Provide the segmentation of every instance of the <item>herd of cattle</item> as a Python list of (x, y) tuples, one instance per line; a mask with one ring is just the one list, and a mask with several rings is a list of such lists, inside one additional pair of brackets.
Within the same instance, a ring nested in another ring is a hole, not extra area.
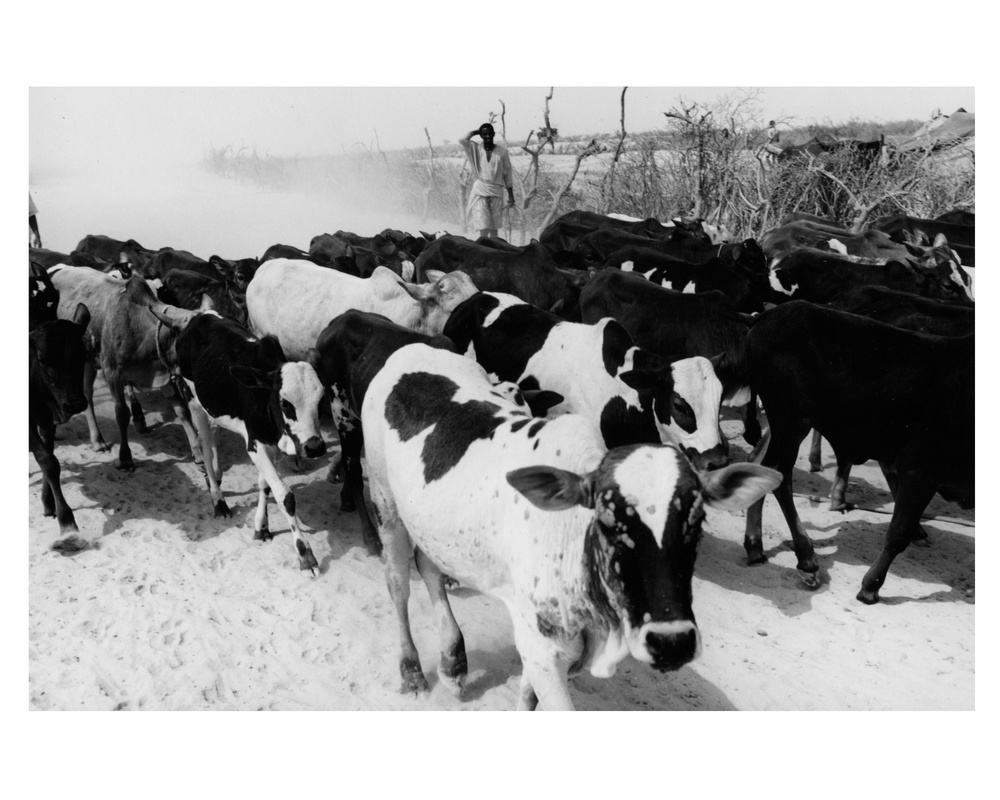
[[(974, 501), (974, 214), (957, 210), (934, 220), (889, 216), (861, 233), (806, 214), (795, 214), (760, 238), (734, 242), (699, 220), (644, 221), (577, 211), (556, 220), (528, 245), (387, 230), (370, 238), (341, 231), (315, 237), (307, 250), (276, 244), (260, 258), (232, 260), (89, 235), (69, 254), (29, 249), (30, 449), (41, 467), (43, 513), (57, 517), (64, 552), (83, 542), (60, 488), (54, 427), (83, 410), (94, 450), (109, 451), (93, 410), (93, 384), (100, 369), (113, 397), (119, 434), (118, 469), (134, 469), (127, 432), (146, 428), (134, 388), (160, 387), (170, 399), (208, 484), (216, 516), (228, 516), (217, 448), (219, 427), (239, 433), (259, 474), (254, 539), (269, 539), (268, 498), (272, 493), (287, 520), (301, 569), (318, 567), (297, 515), (295, 497), (274, 468), (275, 449), (296, 458), (325, 455), (320, 417), (331, 413), (341, 447), (328, 478), (341, 484), (340, 509), (358, 511), (364, 545), (386, 561), (387, 583), (399, 617), (403, 691), (428, 689), (408, 627), (409, 559), (428, 587), (441, 632), (440, 680), (461, 693), (468, 670), (464, 641), (448, 602), (447, 581), (453, 579), (505, 601), (524, 668), (518, 707), (572, 708), (566, 675), (583, 668), (606, 677), (627, 654), (660, 670), (676, 669), (696, 656), (701, 641), (691, 608), (691, 582), (705, 506), (747, 511), (745, 546), (750, 563), (762, 562), (761, 525), (764, 496), (773, 491), (784, 514), (805, 585), (819, 585), (817, 559), (793, 504), (792, 470), (801, 442), (814, 430), (812, 462), (818, 465), (820, 435), (828, 440), (838, 463), (830, 507), (844, 511), (850, 466), (878, 459), (895, 504), (883, 549), (863, 579), (858, 600), (874, 604), (894, 556), (925, 535), (918, 520), (935, 492), (969, 506)], [(733, 463), (718, 420), (722, 406), (740, 406), (751, 460)], [(375, 522), (364, 495), (363, 452)]]

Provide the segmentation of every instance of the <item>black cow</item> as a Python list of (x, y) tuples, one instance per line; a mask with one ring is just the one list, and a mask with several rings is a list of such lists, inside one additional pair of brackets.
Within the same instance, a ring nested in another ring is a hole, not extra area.
[(62, 264), (67, 265), (88, 267), (109, 274), (126, 279), (131, 276), (132, 272), (130, 265), (125, 262), (113, 263), (107, 262), (93, 255), (76, 251), (67, 254), (43, 248), (35, 248), (29, 247), (29, 262), (43, 269)]
[(811, 248), (866, 258), (886, 260), (899, 260), (922, 253), (918, 249), (893, 241), (883, 231), (869, 230), (855, 234), (838, 228), (829, 228), (804, 220), (797, 220), (780, 226), (767, 232), (761, 237), (760, 244), (767, 257), (772, 259), (784, 257), (799, 249)]
[(608, 449), (629, 444), (671, 442), (682, 449), (698, 470), (711, 470), (728, 464), (728, 447), (720, 434), (718, 417), (722, 386), (706, 358), (683, 358), (669, 364), (635, 347), (627, 331), (616, 321), (607, 317), (592, 325), (571, 322), (505, 294), (478, 293), (460, 304), (447, 321), (443, 333), (487, 371), (501, 380), (515, 382), (523, 389), (541, 389), (558, 393), (564, 400), (552, 412), (577, 413), (595, 422)]
[(260, 260), (252, 257), (232, 260), (223, 258), (217, 255), (211, 255), (208, 262), (213, 266), (228, 280), (232, 281), (240, 291), (245, 292), (246, 288), (260, 264)]
[(834, 254), (808, 249), (793, 252), (771, 269), (771, 281), (774, 300), (799, 299), (824, 304), (842, 292), (860, 285), (878, 285), (926, 297), (935, 298), (968, 305), (973, 304), (970, 278), (954, 260), (949, 247), (940, 246), (932, 249), (928, 255), (932, 265), (927, 266), (913, 259), (880, 263), (858, 263)]
[(87, 235), (77, 244), (75, 251), (94, 256), (107, 263), (129, 263), (134, 271), (144, 276), (147, 264), (156, 251), (145, 248), (133, 239), (122, 241), (103, 235)]
[(707, 292), (700, 294), (684, 294), (654, 285), (641, 276), (611, 269), (601, 272), (583, 289), (580, 300), (582, 321), (592, 323), (608, 315), (621, 323), (638, 346), (670, 361), (685, 357), (700, 356), (711, 359), (723, 389), (723, 402), (733, 405), (749, 404), (744, 425), (744, 437), (749, 444), (756, 444), (760, 438), (760, 427), (752, 411), (757, 400), (751, 392), (745, 366), (745, 340), (750, 323), (721, 292)]
[[(925, 298), (875, 285), (857, 287), (836, 296), (828, 305), (834, 308), (915, 332), (941, 336), (963, 336), (975, 331), (975, 309), (968, 307)], [(836, 474), (830, 496), (830, 510), (846, 511), (853, 507), (845, 499), (851, 464), (838, 456)], [(810, 472), (822, 471), (821, 436), (814, 430), (809, 456)], [(926, 539), (926, 534), (921, 533), (920, 539)]]
[(953, 209), (935, 218), (938, 221), (971, 226), (975, 226), (975, 213), (971, 211), (960, 209)]
[(223, 277), (223, 274), (216, 265), (185, 250), (180, 250), (170, 247), (164, 247), (157, 251), (148, 262), (141, 274), (149, 280), (162, 279), (170, 272), (177, 269), (200, 273), (205, 276), (218, 279)]
[(877, 218), (871, 228), (886, 233), (892, 241), (919, 246), (931, 245), (938, 236), (945, 235), (948, 244), (959, 256), (964, 266), (975, 266), (975, 226), (938, 220), (918, 218), (900, 214)]
[(727, 262), (719, 258), (712, 258), (703, 263), (694, 263), (650, 249), (629, 247), (615, 252), (607, 259), (607, 265), (642, 275), (654, 284), (677, 291), (692, 293), (699, 293), (707, 291), (720, 291), (730, 299), (738, 311), (748, 313), (758, 313), (764, 310), (764, 303), (772, 302), (772, 292), (765, 268), (763, 272), (752, 271), (739, 264)]
[(587, 281), (587, 274), (560, 270), (546, 248), (535, 240), (514, 252), (479, 245), (461, 237), (447, 235), (430, 242), (415, 262), (417, 282), (426, 281), (428, 271), (452, 272), (459, 269), (467, 274), (479, 290), (512, 294), (533, 305), (558, 314), (567, 319), (578, 319), (580, 287)]
[(190, 310), (199, 310), (204, 304), (205, 295), (210, 298), (215, 311), (243, 325), (247, 325), (247, 306), (245, 292), (240, 290), (236, 282), (221, 276), (213, 278), (198, 272), (181, 269), (172, 269), (162, 280), (162, 286), (157, 293), (160, 300), (165, 303)]
[[(55, 319), (55, 306), (48, 306), (43, 292), (34, 299), (41, 301), (43, 314), (30, 314), (32, 328), (29, 332), (29, 447), (42, 473), (42, 500), (44, 516), (56, 516), (62, 538), (53, 548), (65, 551), (80, 549), (79, 532), (72, 510), (65, 501), (60, 484), (60, 464), (54, 453), (55, 427), (88, 407), (83, 391), (83, 377), (86, 358), (83, 336), (89, 322), (89, 312), (85, 304), (77, 304), (71, 321)], [(44, 316), (49, 316), (47, 320), (34, 324)], [(29, 308), (36, 301), (30, 299)]]
[(318, 410), (324, 391), (314, 368), (315, 352), (310, 362), (288, 362), (276, 338), (267, 335), (258, 340), (248, 329), (211, 311), (199, 313), (184, 324), (150, 306), (156, 318), (177, 332), (175, 346), (177, 366), (191, 393), (190, 409), (196, 425), (216, 517), (232, 515), (220, 488), (221, 475), (214, 428), (220, 426), (243, 436), (248, 455), (258, 469), (259, 498), (254, 521), (254, 540), (272, 540), (267, 517), (267, 498), (272, 492), (290, 526), (301, 569), (315, 570), (318, 564), (304, 536), (297, 514), (295, 497), (277, 473), (272, 454), (276, 448), (289, 455), (298, 456), (300, 449), (309, 457), (319, 457), (327, 448), (319, 433)]
[(404, 345), (419, 342), (435, 347), (455, 351), (452, 341), (444, 336), (430, 336), (410, 330), (391, 321), (383, 315), (355, 310), (351, 310), (336, 316), (317, 338), (316, 347), (318, 353), (316, 367), (319, 378), (330, 394), (333, 406), (333, 414), (341, 446), (340, 465), (344, 478), (341, 494), (341, 511), (358, 511), (364, 544), (372, 555), (379, 556), (383, 547), (371, 519), (363, 496), (363, 478), (361, 462), (363, 439), (360, 421), (361, 408), (369, 383), (391, 354)]
[[(818, 567), (812, 545), (799, 520), (792, 497), (792, 469), (801, 443), (812, 427), (821, 432), (839, 457), (854, 465), (878, 459), (896, 504), (882, 551), (864, 577), (858, 600), (874, 604), (892, 561), (918, 534), (920, 516), (935, 492), (964, 504), (974, 504), (974, 370), (975, 336), (941, 337), (918, 334), (855, 315), (797, 300), (764, 313), (748, 333), (746, 353), (750, 375), (767, 413), (772, 438), (762, 464), (779, 469), (784, 479), (774, 492), (790, 530), (799, 565), (808, 586), (818, 586)], [(750, 563), (764, 562), (761, 534), (763, 500), (748, 509), (745, 544)]]
[[(578, 209), (565, 214), (548, 225), (539, 236), (539, 241), (553, 252), (574, 250), (579, 240), (591, 232), (602, 229), (613, 229), (650, 238), (665, 238), (672, 234), (674, 228), (667, 226), (652, 218), (636, 222)], [(699, 226), (691, 225), (692, 231), (697, 230), (707, 241), (707, 237)]]

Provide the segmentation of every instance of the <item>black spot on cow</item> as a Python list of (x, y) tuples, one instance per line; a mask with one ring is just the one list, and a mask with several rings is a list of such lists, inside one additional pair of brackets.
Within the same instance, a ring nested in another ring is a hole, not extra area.
[(615, 321), (610, 321), (604, 329), (602, 348), (602, 356), (605, 369), (609, 375), (616, 376), (624, 364), (627, 350), (634, 345), (632, 338), (621, 324)]
[(540, 430), (545, 426), (545, 420), (537, 420), (528, 428), (528, 437), (532, 438), (537, 435)]
[(599, 423), (600, 429), (605, 442), (612, 443), (615, 447), (659, 440), (652, 420), (652, 416), (647, 409), (645, 413), (639, 408), (628, 405), (623, 397), (615, 396), (608, 401), (602, 410)]
[(515, 433), (519, 431), (526, 426), (532, 422), (532, 418), (525, 418), (516, 422), (512, 424), (511, 428), (511, 432)]
[[(426, 483), (439, 479), (458, 463), (475, 440), (489, 438), (506, 417), (498, 414), (500, 406), (489, 402), (474, 400), (456, 404), (451, 400), (458, 388), (457, 384), (443, 376), (420, 372), (404, 374), (390, 393), (386, 403), (386, 420), (405, 442), (433, 425), (434, 429), (428, 436), (423, 447), (424, 478)], [(526, 418), (525, 424), (530, 423), (531, 418)]]
[(285, 510), (289, 516), (294, 517), (296, 513), (296, 503), (294, 493), (289, 491), (283, 500), (283, 505)]
[(283, 415), (286, 419), (293, 421), (297, 419), (295, 408), (293, 404), (286, 400), (282, 399), (280, 402), (280, 408)]
[(523, 391), (536, 391), (541, 389), (538, 379), (534, 375), (529, 375), (519, 382), (519, 388)]

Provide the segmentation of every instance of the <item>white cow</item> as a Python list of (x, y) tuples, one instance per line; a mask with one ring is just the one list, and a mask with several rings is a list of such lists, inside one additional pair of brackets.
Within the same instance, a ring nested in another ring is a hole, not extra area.
[(261, 264), (247, 288), (247, 307), (250, 327), (258, 335), (270, 334), (277, 337), (288, 359), (300, 361), (315, 344), (318, 336), (334, 317), (350, 309), (382, 314), (394, 322), (412, 330), (430, 335), (440, 334), (451, 311), (462, 301), (476, 292), (476, 288), (466, 273), (433, 274), (431, 284), (408, 284), (387, 268), (378, 266), (369, 278), (362, 279), (302, 260), (274, 259)]
[(409, 560), (412, 555), (430, 593), (442, 636), (439, 676), (443, 684), (461, 693), (468, 671), (464, 642), (447, 600), (443, 574), (503, 601), (512, 617), (515, 643), (524, 664), (518, 708), (572, 709), (566, 676), (586, 666), (594, 676), (608, 677), (627, 654), (660, 670), (676, 669), (697, 656), (701, 641), (691, 608), (691, 580), (705, 504), (733, 510), (745, 507), (778, 485), (781, 476), (754, 464), (737, 464), (700, 476), (673, 445), (637, 445), (606, 450), (592, 421), (571, 413), (548, 420), (534, 419), (496, 394), (483, 368), (466, 357), (414, 343), (395, 351), (371, 382), (362, 407), (372, 498), (378, 510), (387, 563), (387, 580), (400, 623), (402, 691), (428, 690), (408, 625)]

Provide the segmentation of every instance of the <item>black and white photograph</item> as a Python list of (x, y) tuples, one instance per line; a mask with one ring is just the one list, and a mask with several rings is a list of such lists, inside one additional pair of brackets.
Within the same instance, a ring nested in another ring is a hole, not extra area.
[[(207, 9), (186, 53), (213, 51), (207, 19), (225, 35), (203, 65), (163, 66), (181, 25), (171, 14), (144, 45), (112, 30), (94, 64), (32, 60), (19, 96), (25, 108), (29, 222), (28, 482), (14, 630), (27, 632), (27, 667), (15, 676), (12, 707), (32, 720), (26, 744), (65, 730), (78, 747), (89, 725), (131, 754), (145, 732), (172, 757), (186, 737), (202, 778), (182, 769), (164, 783), (219, 794), (235, 760), (261, 760), (261, 782), (241, 765), (232, 790), (256, 796), (309, 774), (295, 759), (325, 738), (349, 774), (385, 775), (392, 787), (426, 765), (465, 764), (456, 782), (483, 796), (568, 794), (531, 778), (607, 737), (664, 760), (707, 748), (729, 764), (693, 756), (684, 789), (715, 769), (726, 787), (767, 775), (767, 791), (845, 785), (883, 750), (912, 764), (932, 759), (941, 721), (954, 728), (924, 789), (945, 792), (967, 719), (992, 704), (975, 679), (990, 640), (976, 638), (976, 457), (990, 454), (977, 434), (975, 312), (977, 289), (975, 243), (978, 72), (969, 69), (799, 68), (809, 48), (757, 42), (769, 67), (742, 69), (730, 30), (715, 44), (604, 49), (552, 24), (554, 10), (479, 9), (462, 31), (444, 23), (428, 67), (415, 54), (445, 12), (371, 50), (355, 40), (336, 56), (286, 54), (288, 21), (228, 24)], [(744, 714), (559, 715), (465, 714), (514, 711), (738, 711)], [(329, 49), (360, 30), (347, 23), (325, 33)], [(81, 750), (66, 761), (89, 776), (101, 772)], [(620, 790), (597, 762), (593, 791)], [(127, 770), (109, 780), (108, 797), (128, 793)], [(559, 57), (556, 38), (588, 51)], [(159, 748), (137, 756), (148, 772)], [(507, 769), (512, 756), (540, 762)]]
[(974, 516), (975, 96), (972, 87), (888, 89), (697, 88), (89, 88), (31, 88), (29, 199), (31, 382), (29, 652), (30, 707), (40, 709), (429, 709), (960, 710), (974, 708), (975, 520)]

